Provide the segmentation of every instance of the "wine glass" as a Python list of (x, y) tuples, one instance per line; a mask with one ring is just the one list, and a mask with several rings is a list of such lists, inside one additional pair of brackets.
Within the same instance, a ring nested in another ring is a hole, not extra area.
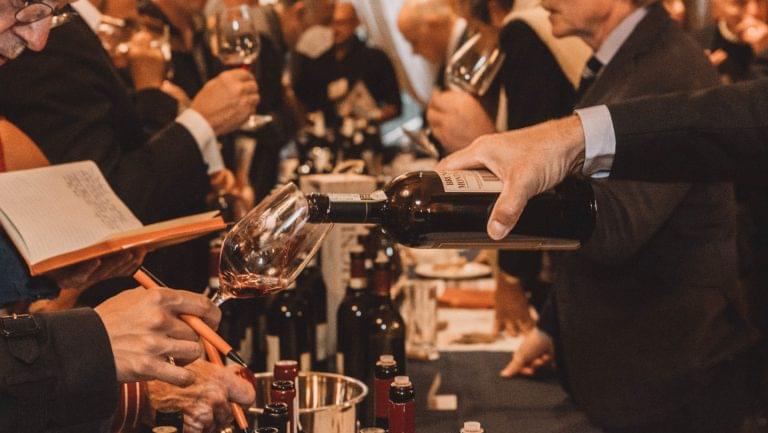
[(281, 290), (293, 283), (312, 257), (316, 254), (323, 239), (331, 228), (331, 224), (317, 224), (309, 222), (309, 207), (305, 196), (294, 183), (289, 183), (276, 190), (239, 221), (226, 236), (222, 244), (219, 265), (220, 288), (213, 298), (213, 302), (218, 305), (229, 299), (236, 298), (246, 298), (273, 293)]
[(451, 58), (445, 71), (445, 82), (449, 88), (464, 91), (478, 98), (484, 95), (488, 90), (502, 66), (505, 56), (498, 46), (498, 37), (483, 33), (478, 33), (457, 50)]
[[(211, 42), (212, 49), (216, 55), (227, 68), (238, 68), (250, 71), (252, 66), (258, 58), (261, 46), (261, 41), (250, 9), (246, 4), (223, 9), (217, 16), (215, 37)], [(255, 131), (272, 121), (272, 116), (252, 114), (240, 129), (244, 131)]]

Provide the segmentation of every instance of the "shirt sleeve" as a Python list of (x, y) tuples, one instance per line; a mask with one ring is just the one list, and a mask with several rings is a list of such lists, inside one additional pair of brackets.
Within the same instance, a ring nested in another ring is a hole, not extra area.
[(590, 176), (610, 171), (614, 160), (616, 145), (616, 136), (609, 109), (604, 105), (575, 110), (581, 121), (585, 138), (585, 160), (582, 171), (584, 175)]
[(199, 148), (205, 162), (208, 166), (207, 174), (211, 174), (223, 170), (225, 167), (217, 139), (212, 128), (206, 119), (199, 113), (192, 109), (186, 109), (176, 118), (176, 122), (180, 124), (186, 128), (194, 138)]

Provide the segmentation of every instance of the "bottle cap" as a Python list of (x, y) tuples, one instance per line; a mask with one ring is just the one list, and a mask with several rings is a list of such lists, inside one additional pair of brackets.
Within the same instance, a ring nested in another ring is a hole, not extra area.
[(158, 426), (160, 427), (155, 427), (152, 429), (152, 433), (177, 433), (178, 431), (176, 427), (170, 426)]
[(280, 380), (272, 382), (271, 389), (276, 390), (285, 391), (290, 390), (294, 390), (295, 388), (294, 383), (291, 381), (283, 380)]
[(280, 360), (275, 363), (276, 366), (285, 367), (294, 367), (298, 366), (298, 362), (295, 360)]
[(254, 433), (279, 433), (279, 431), (277, 428), (273, 427), (262, 427), (255, 429)]
[(360, 433), (386, 433), (386, 431), (384, 429), (376, 427), (369, 427), (365, 428), (360, 429)]
[(403, 387), (411, 386), (412, 384), (408, 376), (396, 376), (393, 381), (392, 386)]
[(280, 402), (276, 402), (265, 405), (264, 410), (264, 414), (287, 414), (288, 410), (287, 404)]
[(389, 363), (393, 363), (395, 362), (394, 357), (393, 355), (381, 355), (379, 359), (379, 362), (389, 364)]
[(483, 430), (480, 423), (475, 421), (468, 421), (464, 423), (464, 426), (462, 430), (462, 433), (481, 433), (484, 431)]

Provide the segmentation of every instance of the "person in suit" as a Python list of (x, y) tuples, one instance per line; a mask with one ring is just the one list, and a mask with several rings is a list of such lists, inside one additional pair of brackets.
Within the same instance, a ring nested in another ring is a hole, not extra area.
[(383, 51), (366, 45), (354, 32), (361, 23), (353, 5), (348, 3), (337, 3), (334, 10), (333, 20), (334, 46), (316, 59), (301, 54), (297, 55), (292, 70), (292, 81), (294, 92), (299, 100), (309, 112), (322, 110), (329, 125), (339, 125), (336, 102), (341, 101), (358, 83), (364, 86), (377, 105), (370, 113), (370, 119), (380, 123), (391, 119), (400, 115), (402, 108), (399, 88), (395, 71), (391, 61)]
[[(599, 214), (593, 234), (579, 252), (552, 254), (554, 285), (551, 306), (542, 313), (541, 328), (529, 335), (509, 366), (515, 372), (532, 367), (542, 355), (552, 355), (552, 341), (563, 383), (573, 399), (594, 423), (610, 432), (739, 432), (751, 401), (748, 396), (750, 349), (756, 337), (745, 315), (742, 293), (737, 290), (736, 205), (732, 183), (660, 184), (606, 180), (592, 180)], [(619, 101), (629, 97), (716, 85), (718, 76), (698, 48), (671, 19), (660, 1), (594, 0), (548, 2), (555, 35), (577, 34), (596, 51), (588, 63), (579, 88), (580, 106)]]
[[(192, 106), (152, 135), (145, 132), (134, 103), (94, 31), (100, 20), (100, 12), (87, 1), (83, 0), (74, 5), (79, 14), (68, 25), (55, 28), (45, 54), (25, 53), (14, 63), (0, 71), (0, 105), (5, 116), (33, 139), (53, 164), (88, 159), (95, 161), (117, 194), (145, 224), (203, 211), (211, 176), (225, 169), (214, 137), (237, 128), (252, 111), (258, 100), (258, 88), (252, 76), (245, 71), (227, 71), (208, 83), (192, 102)], [(185, 256), (198, 266), (180, 265), (169, 252), (163, 252), (166, 258), (147, 256), (155, 271), (162, 275), (173, 285), (201, 291), (207, 282), (207, 249), (201, 247), (195, 256)], [(144, 97), (161, 105), (171, 98), (156, 89), (143, 89)]]

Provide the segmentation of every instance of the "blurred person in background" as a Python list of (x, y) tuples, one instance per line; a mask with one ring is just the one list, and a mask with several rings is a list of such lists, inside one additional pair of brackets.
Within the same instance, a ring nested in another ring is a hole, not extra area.
[(685, 25), (686, 19), (686, 8), (684, 0), (663, 0), (663, 4), (672, 19), (677, 22), (681, 25)]
[(768, 24), (768, 2), (764, 0), (712, 0), (711, 7), (711, 12), (713, 23), (705, 27), (698, 33), (697, 37), (702, 45), (709, 53), (710, 60), (717, 67), (723, 83), (731, 83), (768, 76)]
[(342, 101), (348, 96), (355, 86), (362, 85), (378, 106), (367, 115), (372, 120), (380, 123), (399, 116), (402, 110), (402, 103), (395, 71), (391, 61), (383, 51), (366, 45), (354, 32), (361, 23), (352, 4), (340, 2), (335, 5), (332, 26), (334, 39), (332, 48), (316, 59), (297, 53), (292, 71), (292, 84), (296, 95), (308, 112), (323, 110), (326, 119), (330, 124), (337, 125), (339, 115), (336, 104)]

